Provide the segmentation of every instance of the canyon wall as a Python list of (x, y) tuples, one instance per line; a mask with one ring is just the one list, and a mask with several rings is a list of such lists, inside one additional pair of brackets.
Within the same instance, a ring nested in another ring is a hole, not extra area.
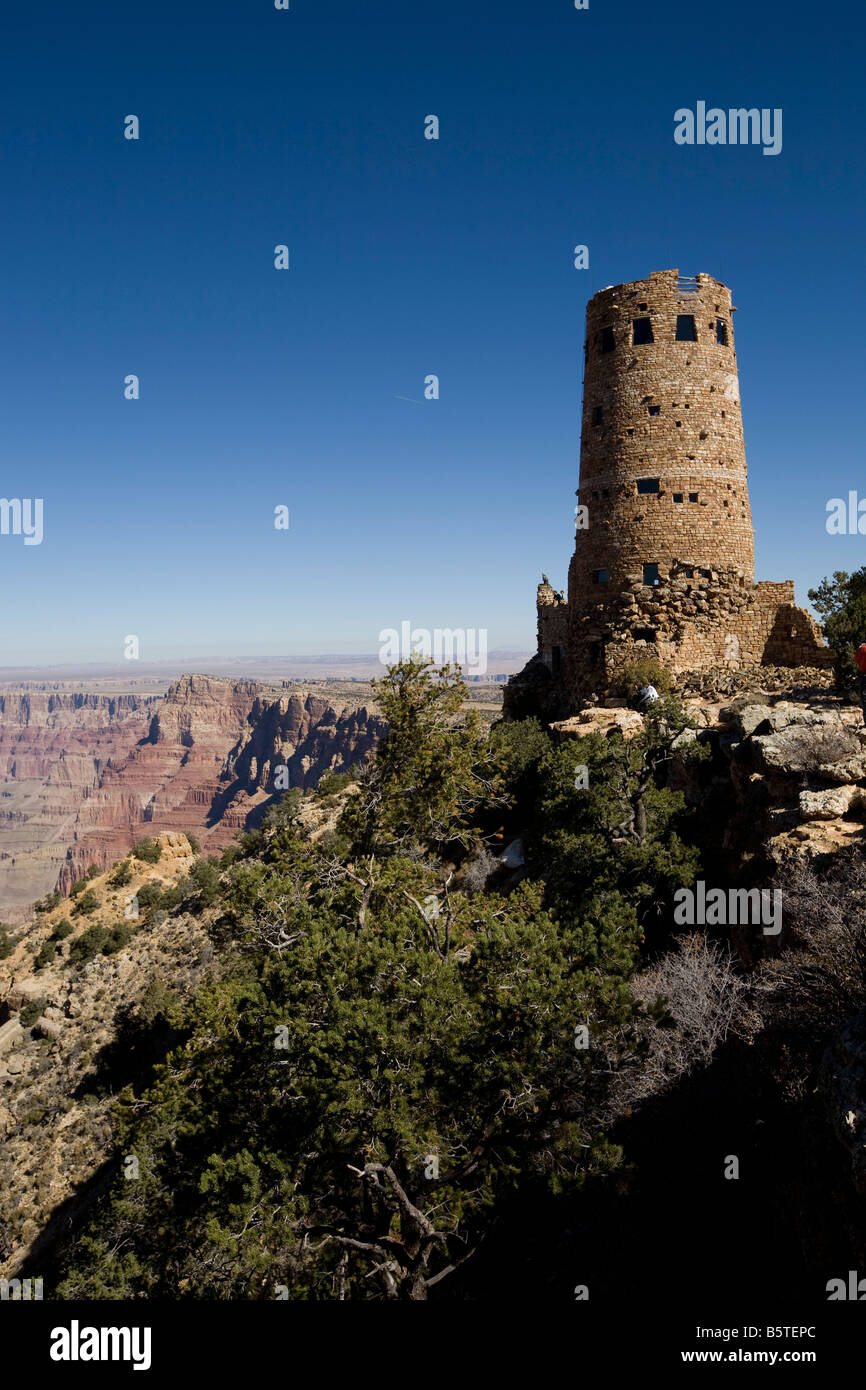
[(28, 919), (33, 902), (57, 886), (64, 892), (93, 864), (103, 870), (127, 853), (138, 839), (164, 830), (195, 834), (205, 852), (219, 852), (242, 830), (257, 823), (269, 798), (287, 786), (309, 788), (326, 772), (360, 762), (386, 730), (382, 720), (365, 709), (337, 708), (318, 696), (278, 692), (256, 682), (190, 674), (175, 682), (164, 697), (29, 693), (0, 695), (0, 919), (14, 924)]
[(0, 692), (0, 920), (16, 923), (27, 919), (32, 902), (55, 886), (82, 810), (112, 763), (123, 760), (146, 732), (160, 697), (131, 695), (107, 696), (87, 693)]

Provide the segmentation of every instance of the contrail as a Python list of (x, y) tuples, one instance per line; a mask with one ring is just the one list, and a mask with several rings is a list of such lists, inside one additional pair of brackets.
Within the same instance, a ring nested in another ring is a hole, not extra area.
[(410, 398), (395, 395), (394, 398), (397, 399), (409, 401), (413, 403), (423, 404), (423, 402)]

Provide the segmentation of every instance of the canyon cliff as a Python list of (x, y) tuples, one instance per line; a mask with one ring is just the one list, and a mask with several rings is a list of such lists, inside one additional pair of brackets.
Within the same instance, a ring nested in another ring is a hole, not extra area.
[(137, 840), (163, 830), (194, 834), (206, 853), (223, 849), (239, 832), (256, 824), (271, 797), (287, 787), (314, 787), (323, 774), (359, 762), (385, 733), (383, 721), (365, 708), (335, 707), (320, 695), (285, 693), (258, 683), (196, 674), (178, 679), (164, 696), (12, 693), (0, 697), (0, 919), (13, 923), (27, 920), (34, 901), (57, 886), (64, 894), (91, 864), (103, 870), (127, 853)]

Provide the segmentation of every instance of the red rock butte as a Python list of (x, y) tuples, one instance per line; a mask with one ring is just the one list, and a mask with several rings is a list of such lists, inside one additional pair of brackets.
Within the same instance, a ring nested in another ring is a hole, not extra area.
[(514, 713), (532, 688), (547, 707), (567, 714), (591, 694), (608, 691), (615, 671), (631, 658), (650, 655), (675, 674), (750, 665), (827, 666), (833, 658), (810, 614), (796, 606), (793, 582), (754, 582), (754, 547), (730, 289), (705, 273), (689, 279), (672, 269), (600, 291), (587, 303), (583, 408), (575, 551), (569, 569), (567, 598), (543, 577), (537, 593), (538, 653), (510, 685), (506, 705)]

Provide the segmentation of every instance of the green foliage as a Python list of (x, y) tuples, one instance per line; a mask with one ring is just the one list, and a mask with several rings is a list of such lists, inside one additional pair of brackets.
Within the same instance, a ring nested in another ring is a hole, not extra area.
[(96, 864), (92, 864), (87, 868), (85, 876), (87, 880), (91, 880), (99, 875), (101, 871)]
[(247, 857), (252, 856), (264, 846), (264, 832), (260, 827), (247, 832), (240, 836), (239, 842), (240, 852), (242, 856)]
[(140, 911), (146, 911), (162, 903), (163, 889), (161, 884), (153, 882), (147, 882), (140, 887), (136, 895)]
[(10, 935), (8, 930), (5, 926), (0, 926), (0, 959), (5, 959), (11, 954), (14, 948), (15, 942), (14, 938)]
[[(678, 888), (692, 884), (699, 869), (698, 853), (681, 839), (685, 810), (683, 795), (664, 786), (662, 773), (676, 739), (696, 726), (675, 701), (664, 697), (650, 707), (641, 733), (627, 741), (619, 734), (607, 739), (596, 733), (566, 744), (552, 744), (539, 769), (544, 788), (526, 842), (530, 859), (542, 865), (551, 898), (568, 917), (606, 911), (605, 904), (617, 903), (627, 918), (635, 922), (657, 916), (659, 906)], [(699, 759), (706, 755), (701, 745), (692, 742), (680, 750), (680, 757)], [(616, 955), (629, 947), (627, 936), (612, 945)], [(586, 767), (586, 788), (576, 771)]]
[(464, 851), (480, 837), (475, 821), (481, 807), (504, 803), (492, 754), (486, 744), (478, 711), (464, 711), (465, 688), (459, 670), (447, 666), (436, 671), (424, 660), (412, 659), (389, 668), (386, 678), (372, 683), (390, 730), (373, 761), (364, 766), (359, 779), (360, 793), (349, 800), (339, 821), (339, 830), (346, 835), (356, 852), (453, 853)]
[(132, 866), (127, 858), (119, 862), (112, 871), (108, 879), (108, 883), (113, 887), (125, 887), (131, 882), (133, 875)]
[[(492, 729), (489, 742), (510, 804), (517, 808), (517, 824), (514, 828), (520, 828), (520, 819), (525, 816), (527, 809), (536, 805), (541, 791), (540, 767), (551, 746), (551, 737), (535, 717), (518, 721), (497, 723)], [(506, 812), (506, 821), (515, 819)], [(501, 815), (501, 808), (497, 808), (497, 820)]]
[(189, 877), (183, 877), (164, 888), (159, 899), (158, 907), (168, 913), (174, 911), (187, 897), (191, 888)]
[(808, 596), (821, 620), (824, 637), (835, 652), (834, 673), (837, 692), (842, 695), (854, 693), (857, 688), (859, 672), (853, 653), (866, 639), (866, 567), (851, 573), (835, 571), (831, 580), (825, 577), (817, 588), (808, 590)]
[[(276, 1283), (288, 1283), (293, 1299), (422, 1299), (478, 1247), (520, 1187), (573, 1194), (589, 1175), (615, 1172), (622, 1154), (603, 1132), (611, 1076), (638, 1044), (630, 982), (647, 916), (674, 887), (693, 881), (698, 861), (682, 836), (685, 807), (663, 783), (663, 765), (688, 722), (674, 702), (661, 700), (631, 743), (594, 735), (577, 743), (557, 744), (534, 722), (499, 727), (488, 740), (463, 705), (462, 684), (447, 668), (437, 680), (420, 662), (393, 667), (377, 691), (391, 731), (344, 806), (337, 837), (313, 839), (285, 797), (233, 858), (197, 864), (189, 880), (223, 909), (213, 933), (221, 948), (220, 968), (185, 1010), (161, 981), (153, 980), (101, 1063), (100, 1083), (121, 1094), (114, 1111), (120, 1152), (138, 1155), (141, 1179), (117, 1182), (63, 1260), (60, 1298), (273, 1298)], [(456, 869), (510, 823), (524, 828), (528, 864), (506, 887), (462, 890)], [(105, 950), (104, 929), (92, 928), (74, 946)], [(576, 1029), (587, 1026), (592, 1048), (575, 1047)], [(588, 766), (588, 787), (576, 787), (577, 761)]]
[(357, 780), (357, 773), (355, 769), (343, 772), (328, 772), (321, 777), (316, 790), (321, 796), (331, 796), (340, 792)]
[(211, 856), (206, 860), (198, 860), (194, 865), (189, 874), (189, 884), (191, 889), (196, 895), (196, 907), (201, 908), (210, 906), (217, 901), (220, 891), (220, 860), (215, 856)]
[(123, 949), (133, 937), (135, 929), (133, 925), (125, 922), (110, 928), (99, 925), (91, 926), (71, 944), (68, 958), (70, 963), (77, 966), (83, 965), (100, 954), (110, 955)]
[(68, 958), (71, 964), (80, 966), (102, 953), (111, 936), (109, 929), (95, 924), (89, 928), (71, 943)]
[(137, 842), (132, 851), (134, 857), (140, 861), (150, 864), (156, 864), (161, 859), (162, 849), (156, 840), (149, 838), (144, 838)]
[(186, 837), (194, 854), (199, 855), (201, 852), (201, 846), (199, 840), (192, 834), (186, 831)]
[(109, 929), (108, 938), (102, 948), (102, 954), (109, 955), (118, 952), (128, 944), (134, 934), (135, 928), (129, 923), (124, 922)]
[(146, 1026), (150, 1027), (160, 1019), (173, 1020), (178, 1021), (182, 1014), (182, 1007), (178, 995), (168, 987), (160, 976), (154, 976), (145, 989), (136, 1007), (136, 1014)]
[(36, 969), (40, 969), (49, 964), (56, 958), (58, 951), (57, 945), (53, 940), (49, 939), (43, 943), (38, 953), (35, 958), (34, 965)]
[(41, 1015), (46, 1005), (46, 1001), (43, 997), (39, 999), (31, 1000), (24, 1003), (19, 1012), (19, 1020), (23, 1027), (29, 1028), (34, 1024)]
[[(262, 829), (266, 834), (268, 830), (280, 829), (294, 825), (298, 822), (303, 799), (303, 792), (298, 788), (292, 788), (282, 793), (280, 797), (269, 806), (263, 820)], [(221, 862), (221, 867), (227, 867), (225, 854)]]
[(36, 912), (41, 914), (50, 911), (62, 901), (62, 894), (58, 891), (54, 891), (35, 903), (34, 907)]
[(92, 890), (88, 890), (78, 899), (73, 910), (73, 915), (87, 915), (98, 909), (100, 905), (98, 897)]
[(55, 926), (50, 939), (58, 943), (74, 933), (74, 929), (73, 925), (68, 918), (64, 918)]
[(673, 685), (672, 673), (651, 656), (642, 656), (626, 661), (612, 674), (611, 683), (615, 693), (624, 697), (634, 696), (636, 686), (653, 685), (661, 695), (669, 693)]
[(76, 897), (86, 889), (88, 881), (85, 877), (75, 881), (74, 881), (70, 888), (69, 893), (70, 897)]

